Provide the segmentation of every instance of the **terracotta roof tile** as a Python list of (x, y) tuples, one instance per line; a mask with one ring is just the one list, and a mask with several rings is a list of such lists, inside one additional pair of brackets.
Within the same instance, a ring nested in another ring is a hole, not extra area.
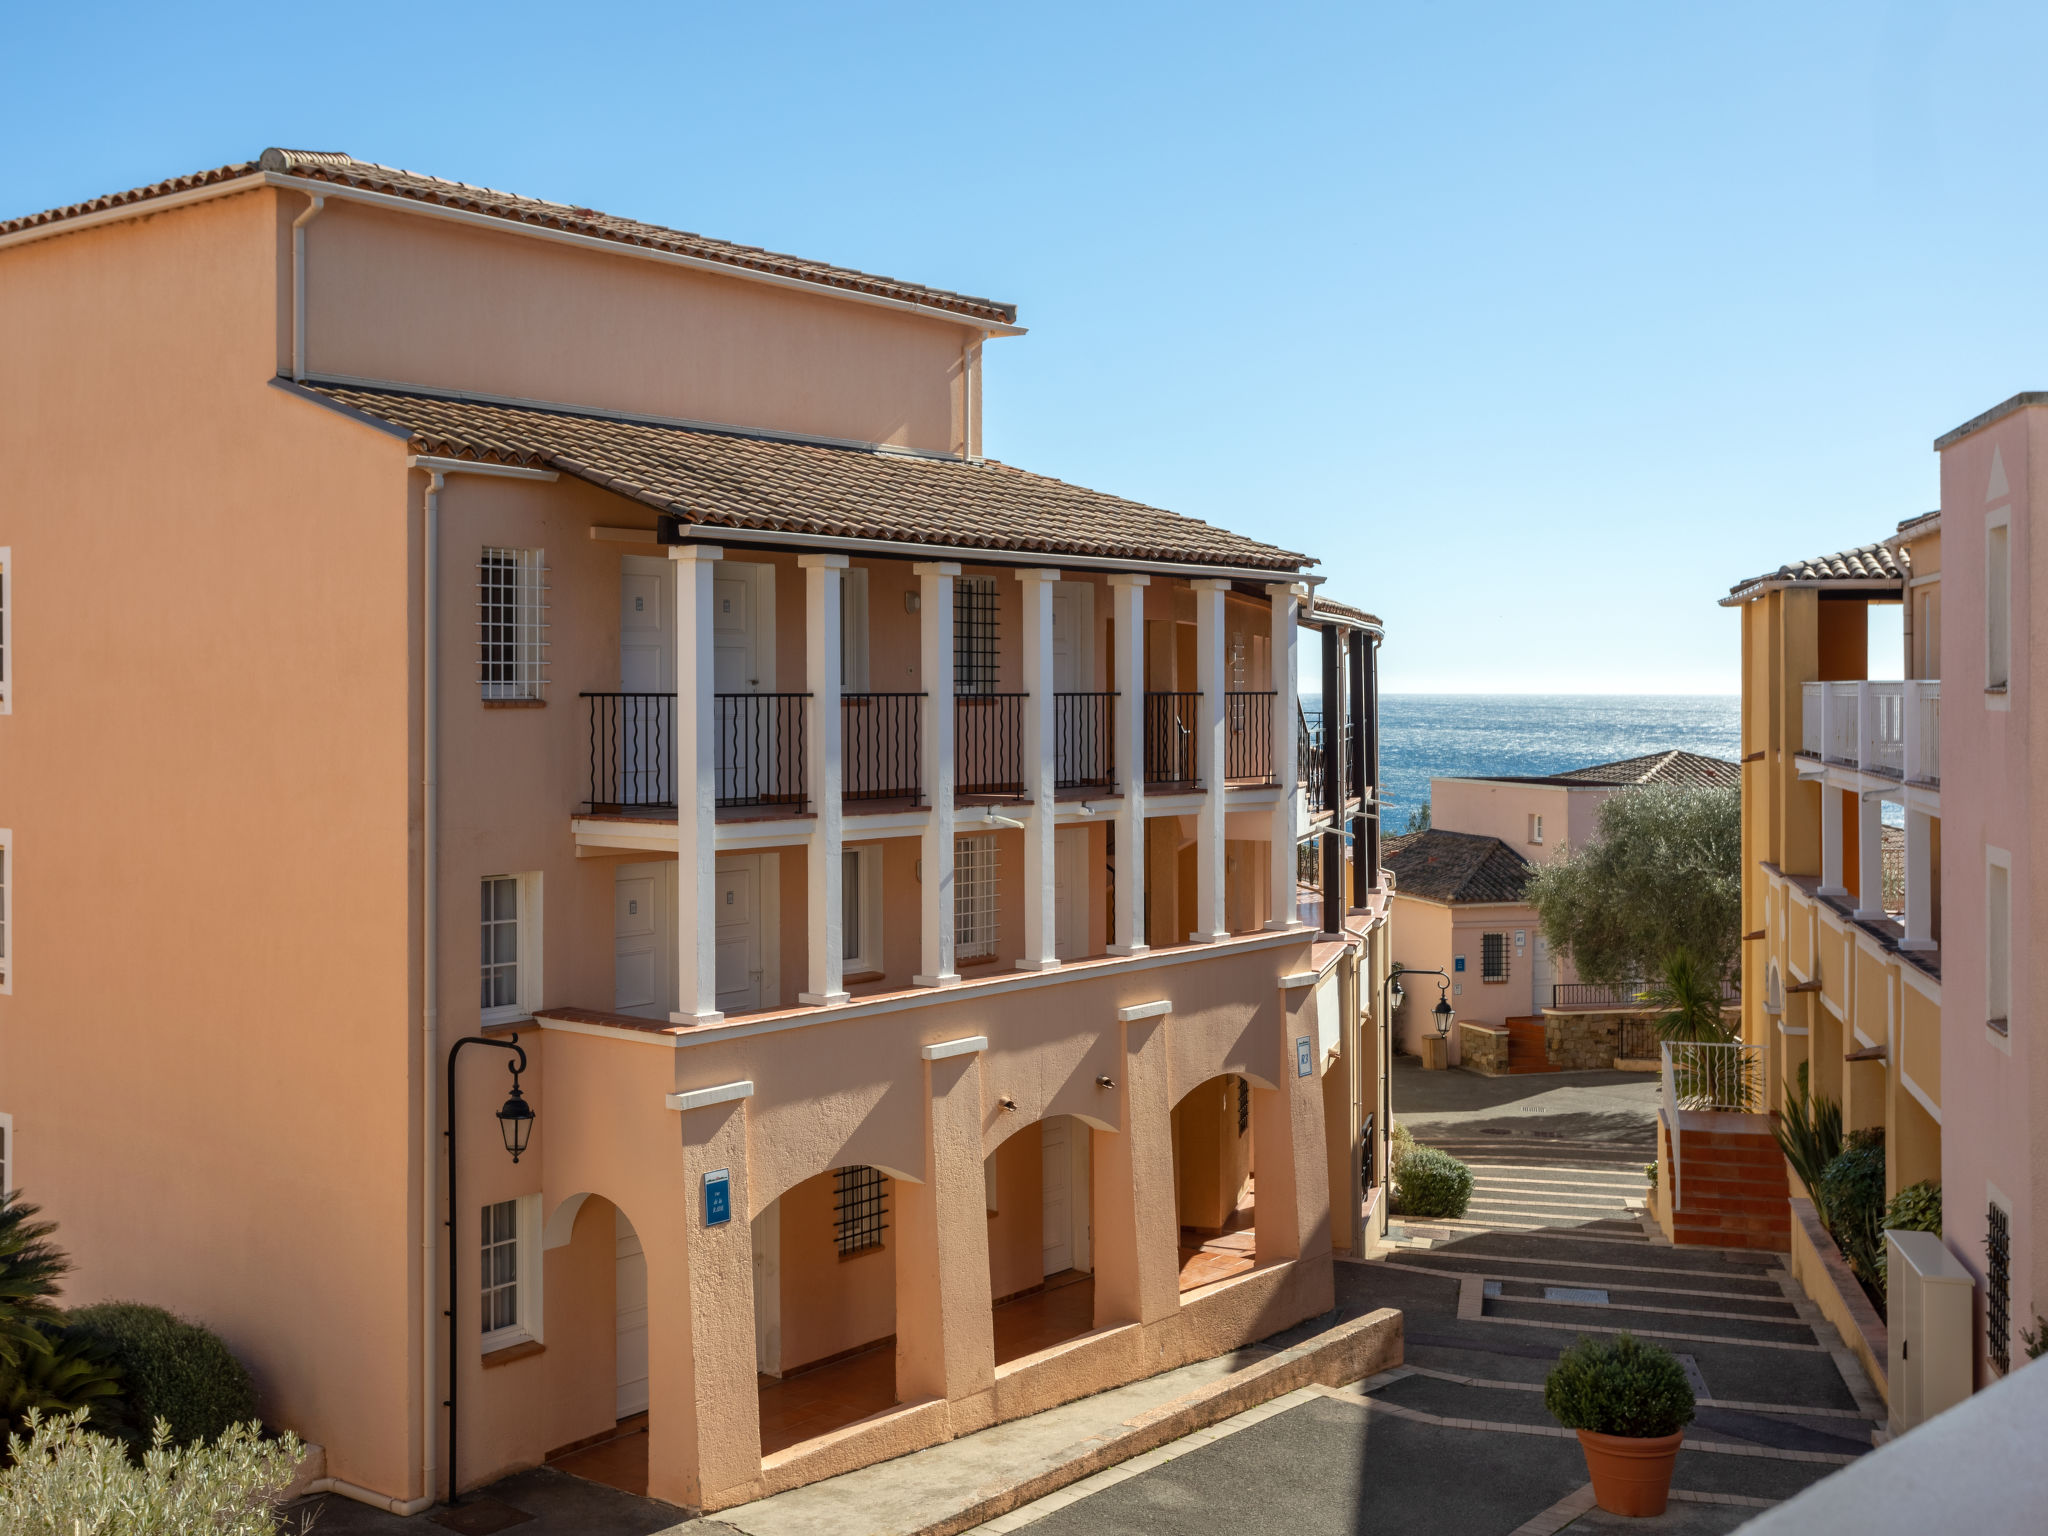
[(255, 162), (243, 162), (172, 179), (0, 223), (0, 236), (263, 171), (326, 182), (477, 213), (514, 223), (542, 226), (696, 258), (724, 265), (924, 306), (999, 325), (1015, 324), (1016, 306), (611, 215), (589, 208), (562, 204), (356, 160), (347, 154), (270, 148)]
[(974, 463), (887, 451), (782, 440), (595, 415), (332, 384), (307, 388), (409, 432), (415, 453), (555, 469), (702, 526), (1051, 555), (1075, 555), (1291, 572), (1314, 563), (1308, 557), (1223, 530), (1192, 518), (993, 462)]
[(1380, 618), (1362, 609), (1319, 594), (1313, 600), (1313, 612), (1310, 616), (1311, 620), (1316, 616), (1327, 616), (1347, 623), (1375, 628), (1383, 627)]
[(1730, 590), (1732, 594), (1743, 594), (1765, 584), (1798, 583), (1824, 583), (1836, 581), (1900, 581), (1910, 574), (1910, 561), (1904, 553), (1896, 554), (1883, 543), (1873, 543), (1836, 553), (1788, 563), (1773, 571), (1738, 582)]
[(1522, 901), (1533, 868), (1524, 857), (1496, 837), (1430, 829), (1383, 839), (1382, 864), (1396, 876), (1396, 894), (1449, 903), (1513, 903)]
[(1567, 770), (1551, 775), (1470, 775), (1462, 777), (1486, 781), (1572, 787), (1632, 786), (1650, 783), (1676, 784), (1694, 787), (1739, 787), (1740, 767), (1736, 762), (1675, 749), (1643, 756)]

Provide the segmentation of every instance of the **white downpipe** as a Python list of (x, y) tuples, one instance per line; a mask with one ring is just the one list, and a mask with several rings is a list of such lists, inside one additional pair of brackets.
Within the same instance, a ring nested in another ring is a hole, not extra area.
[(438, 1133), (435, 1070), (438, 1051), (437, 963), (438, 831), (438, 524), (444, 473), (431, 470), (424, 501), (423, 597), (422, 926), (422, 1241), (421, 1268), (422, 1332), (422, 1508), (434, 1501), (438, 1407), (436, 1394), (434, 1300), (439, 1273), (436, 1216)]
[(294, 220), (292, 227), (293, 291), (293, 381), (303, 383), (306, 377), (306, 241), (305, 228), (323, 211), (326, 198), (321, 194), (312, 194), (308, 208)]
[(302, 1491), (305, 1495), (320, 1494), (334, 1494), (400, 1516), (411, 1516), (422, 1512), (433, 1505), (435, 1501), (431, 1496), (410, 1500), (399, 1500), (333, 1477), (321, 1477), (306, 1484)]

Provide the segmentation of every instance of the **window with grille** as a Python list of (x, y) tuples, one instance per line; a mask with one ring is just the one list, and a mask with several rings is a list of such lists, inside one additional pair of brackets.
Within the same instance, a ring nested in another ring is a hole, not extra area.
[(841, 1257), (881, 1247), (886, 1224), (886, 1177), (880, 1170), (863, 1164), (836, 1169), (835, 1238)]
[(2008, 1213), (1994, 1201), (1988, 1206), (1985, 1321), (1986, 1345), (1991, 1362), (2002, 1376), (2010, 1371), (2010, 1242)]
[(478, 565), (479, 679), (484, 700), (540, 700), (544, 693), (547, 666), (546, 571), (543, 551), (485, 547)]
[(1240, 1076), (1236, 1079), (1237, 1093), (1237, 1128), (1240, 1136), (1246, 1134), (1249, 1128), (1250, 1110), (1250, 1089), (1248, 1079)]
[(992, 834), (956, 838), (954, 887), (955, 891), (956, 959), (962, 961), (994, 956), (998, 945), (996, 839)]
[(1481, 950), (1482, 970), (1482, 981), (1489, 983), (1505, 983), (1509, 978), (1509, 963), (1508, 934), (1504, 933), (1483, 933)]
[(482, 1207), (482, 1332), (487, 1338), (519, 1327), (518, 1282), (518, 1201), (509, 1200)]
[(959, 694), (994, 694), (997, 690), (997, 591), (994, 577), (959, 577), (954, 584), (955, 691)]

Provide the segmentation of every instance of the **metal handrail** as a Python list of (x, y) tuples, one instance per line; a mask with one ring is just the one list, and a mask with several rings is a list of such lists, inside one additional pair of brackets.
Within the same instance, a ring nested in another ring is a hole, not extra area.
[(1023, 702), (1030, 696), (1023, 693), (962, 693), (954, 697), (955, 720), (956, 794), (1021, 797), (1024, 792), (1023, 737)]
[(1144, 747), (1145, 781), (1151, 785), (1197, 786), (1200, 782), (1196, 732), (1202, 695), (1192, 692), (1146, 692), (1144, 699), (1145, 742)]
[(1275, 774), (1272, 722), (1275, 690), (1261, 691), (1231, 691), (1224, 695), (1226, 737), (1224, 778), (1232, 783), (1273, 783)]
[(1111, 787), (1115, 782), (1115, 739), (1113, 702), (1120, 694), (1113, 692), (1064, 692), (1055, 694), (1055, 737), (1056, 789)]
[(921, 739), (922, 693), (860, 693), (842, 693), (843, 800), (907, 799), (916, 804), (921, 798)]

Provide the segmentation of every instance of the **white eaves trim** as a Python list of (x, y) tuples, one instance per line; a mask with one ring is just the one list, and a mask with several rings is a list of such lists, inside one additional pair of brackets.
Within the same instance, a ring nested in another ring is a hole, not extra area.
[(1282, 976), (1280, 983), (1283, 990), (1293, 990), (1310, 987), (1316, 984), (1320, 976), (1319, 972), (1310, 971), (1292, 973)]
[(666, 1107), (673, 1110), (684, 1111), (750, 1098), (754, 1095), (755, 1087), (751, 1079), (695, 1090), (666, 1094), (665, 1101)]
[(978, 1035), (922, 1046), (921, 1057), (927, 1061), (936, 1061), (964, 1055), (975, 1054), (987, 1050), (988, 1041), (986, 1036)]
[(1173, 1004), (1169, 999), (1117, 1009), (1118, 1022), (1130, 1023), (1170, 1015), (1173, 1010)]

